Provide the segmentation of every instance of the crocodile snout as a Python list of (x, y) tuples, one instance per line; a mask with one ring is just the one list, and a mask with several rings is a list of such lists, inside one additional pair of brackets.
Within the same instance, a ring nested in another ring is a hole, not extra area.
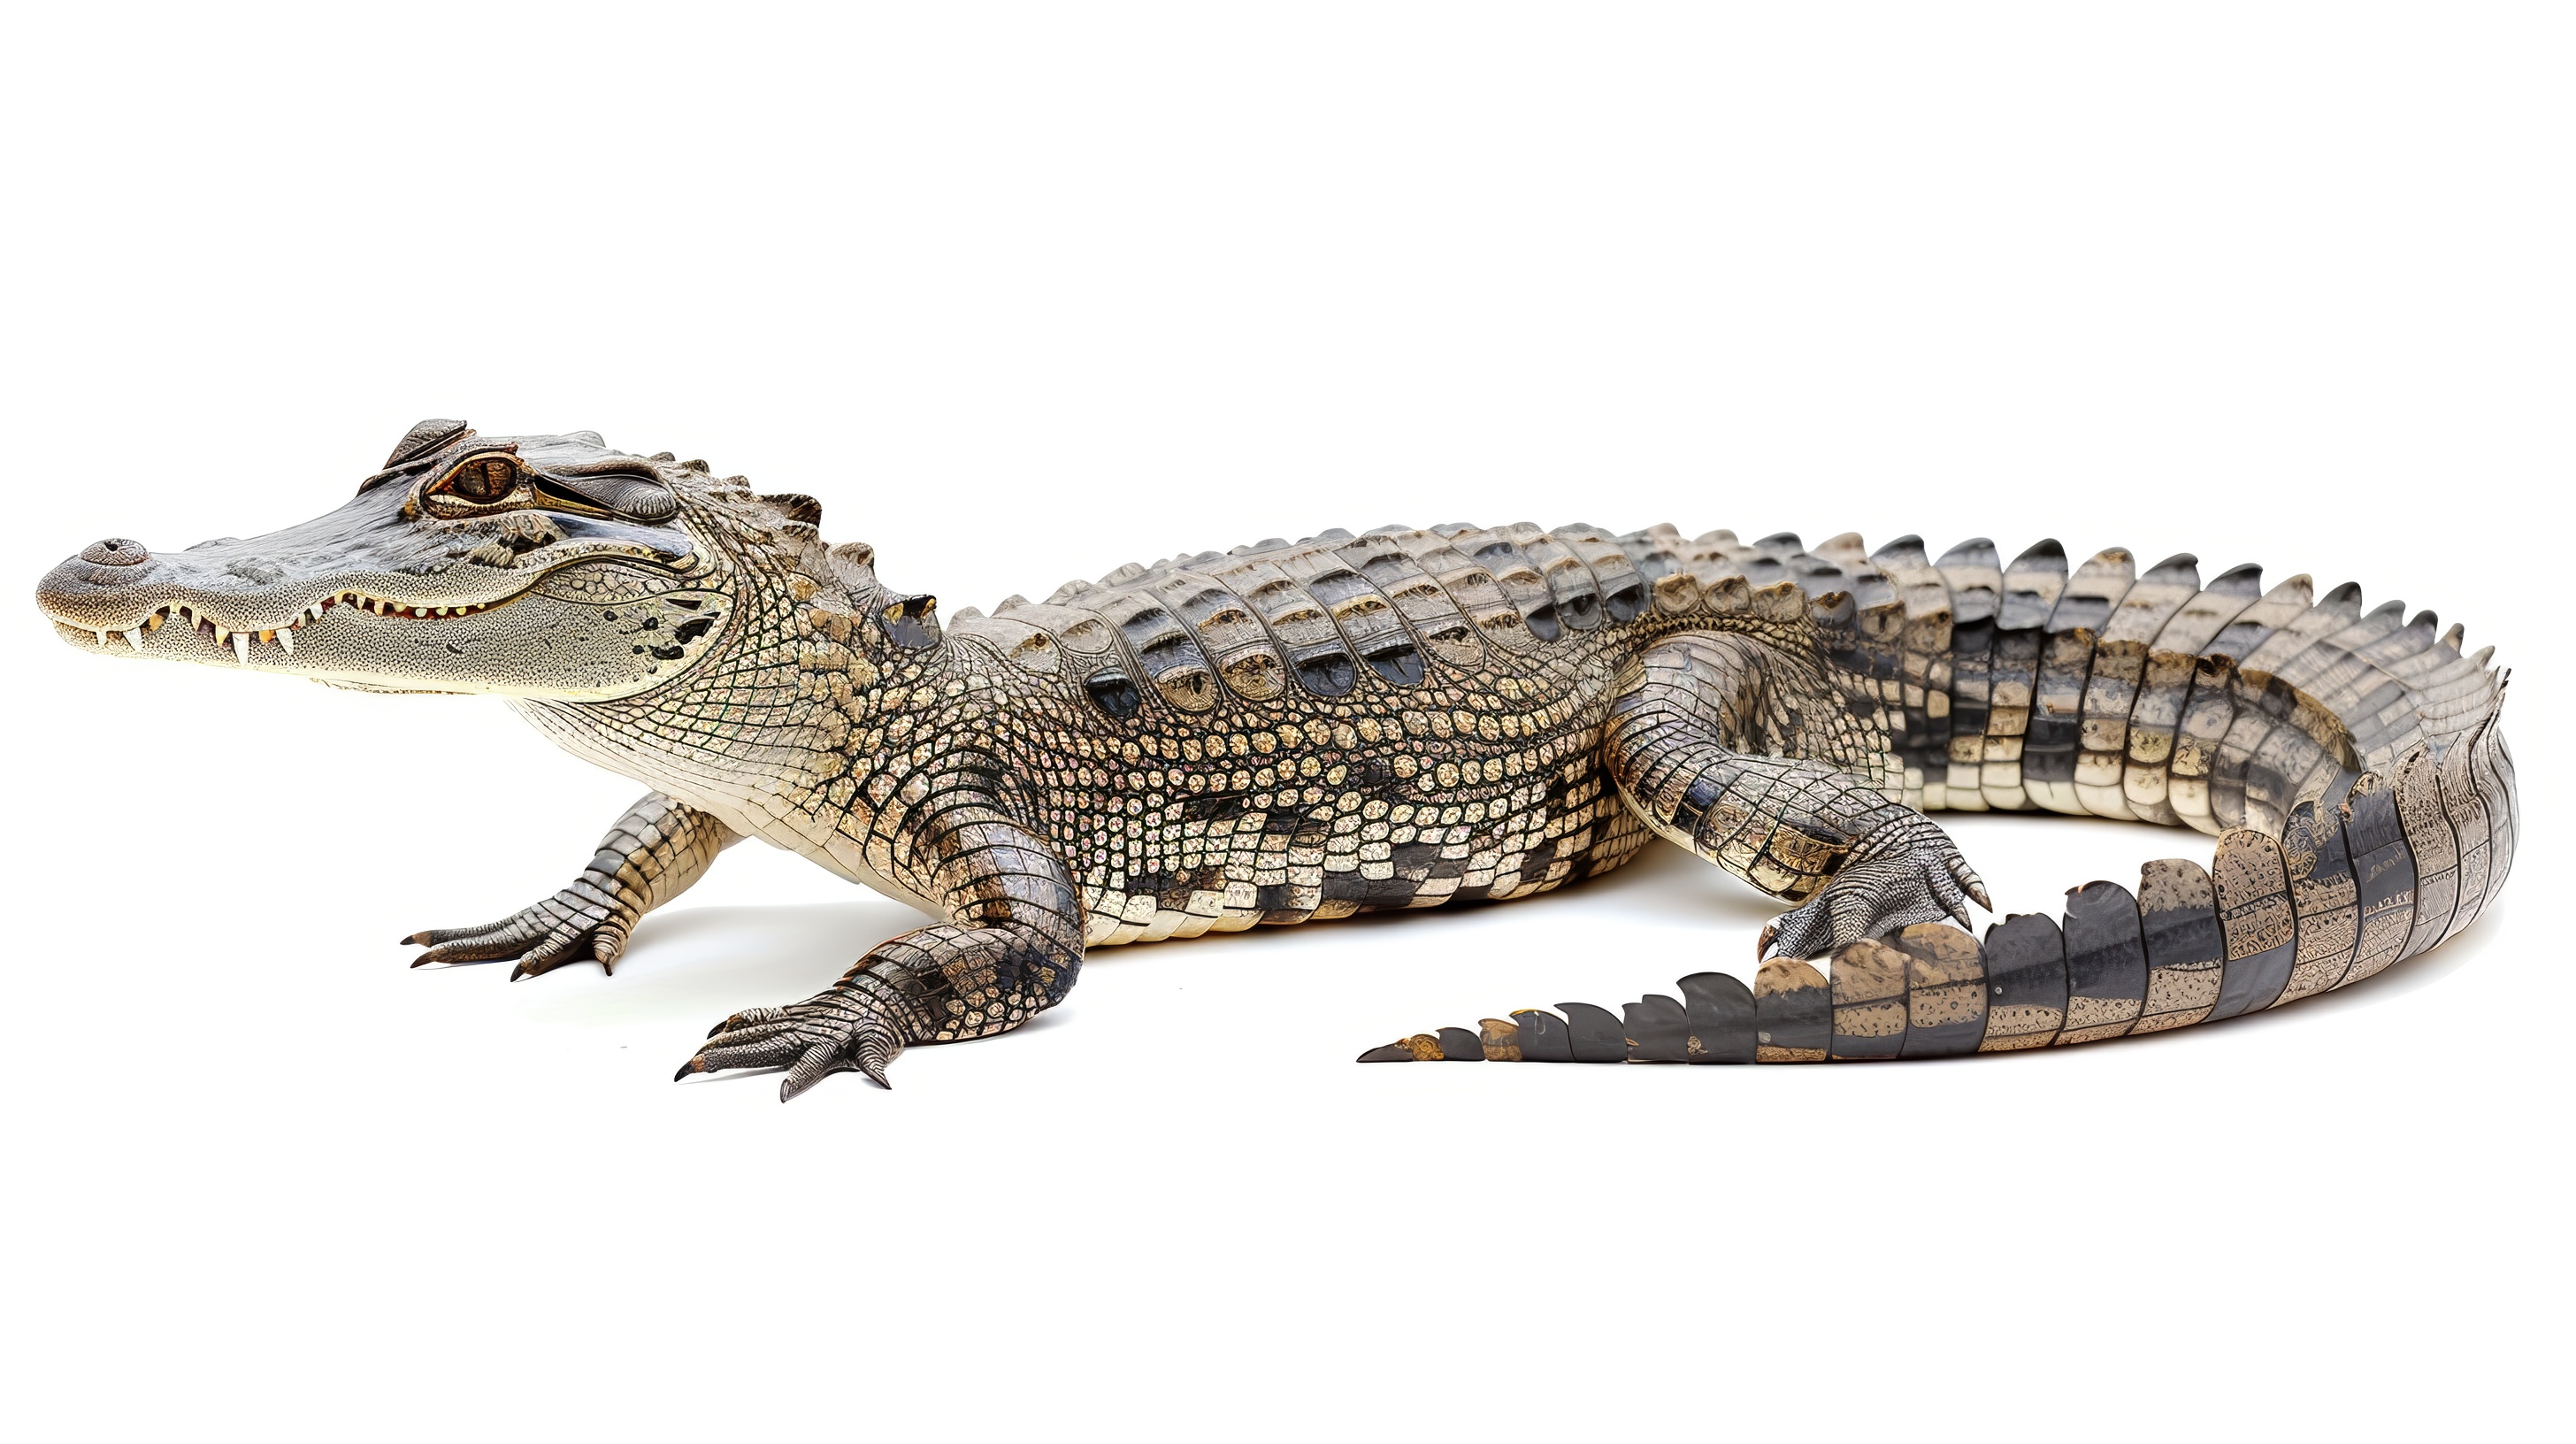
[(40, 607), (56, 624), (85, 630), (118, 629), (134, 624), (136, 607), (128, 601), (147, 590), (158, 593), (169, 576), (165, 559), (156, 557), (138, 540), (110, 536), (61, 561), (39, 580), (37, 596)]
[(81, 561), (95, 565), (124, 567), (138, 565), (150, 559), (150, 552), (138, 541), (122, 538), (108, 538), (93, 544), (79, 554)]

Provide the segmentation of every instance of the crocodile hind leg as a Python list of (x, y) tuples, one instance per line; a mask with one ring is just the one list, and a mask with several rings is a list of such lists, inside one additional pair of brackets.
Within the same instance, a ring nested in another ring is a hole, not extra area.
[(1799, 905), (1764, 930), (1759, 951), (1797, 958), (1820, 956), (1847, 942), (1946, 917), (1967, 921), (1966, 901), (1990, 906), (1980, 881), (1941, 829), (1845, 768), (1870, 763), (1875, 740), (1846, 717), (1818, 720), (1792, 703), (1815, 693), (1786, 683), (1797, 659), (1745, 637), (1695, 634), (1667, 639), (1644, 651), (1626, 667), (1615, 690), (1605, 738), (1606, 763), (1633, 809), (1657, 832), (1771, 895)]
[(983, 1037), (1016, 1027), (1062, 999), (1074, 984), (1084, 953), (1082, 914), (1069, 872), (1043, 842), (994, 806), (953, 800), (934, 816), (912, 820), (914, 846), (927, 857), (908, 884), (938, 903), (948, 920), (895, 938), (873, 949), (828, 990), (794, 1005), (745, 1009), (719, 1023), (674, 1079), (737, 1068), (783, 1067), (782, 1103), (836, 1072), (856, 1071), (889, 1088), (885, 1070), (906, 1045)]
[(684, 892), (739, 835), (704, 811), (652, 792), (630, 807), (602, 840), (592, 860), (568, 887), (503, 919), (477, 927), (422, 930), (401, 941), (428, 947), (411, 964), (479, 962), (515, 957), (512, 979), (541, 974), (568, 962), (592, 959), (611, 971), (641, 916)]

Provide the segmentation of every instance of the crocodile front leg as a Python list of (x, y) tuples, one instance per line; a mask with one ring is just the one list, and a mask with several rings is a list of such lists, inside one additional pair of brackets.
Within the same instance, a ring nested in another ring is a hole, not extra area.
[(499, 921), (477, 927), (424, 930), (402, 939), (405, 944), (429, 946), (412, 964), (478, 962), (515, 957), (511, 980), (541, 974), (573, 960), (592, 959), (611, 971), (641, 916), (678, 896), (703, 875), (718, 853), (741, 837), (708, 813), (652, 792), (630, 807), (602, 840), (594, 857), (568, 887)]
[(825, 993), (786, 1007), (752, 1008), (723, 1020), (674, 1078), (735, 1068), (786, 1067), (780, 1101), (790, 1100), (833, 1072), (856, 1071), (887, 1087), (886, 1068), (905, 1045), (983, 1037), (1015, 1027), (1061, 1000), (1073, 985), (1083, 957), (1082, 914), (1070, 874), (1043, 841), (993, 804), (970, 802), (949, 805), (916, 833), (916, 854), (931, 860), (922, 894), (938, 903), (949, 920), (896, 937), (871, 951)]

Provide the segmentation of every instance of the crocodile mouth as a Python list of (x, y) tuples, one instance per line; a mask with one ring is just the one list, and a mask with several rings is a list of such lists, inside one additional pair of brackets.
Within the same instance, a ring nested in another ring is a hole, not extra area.
[(68, 639), (94, 637), (97, 647), (113, 651), (119, 641), (136, 653), (146, 652), (146, 638), (163, 630), (206, 636), (219, 647), (230, 647), (239, 663), (250, 664), (257, 648), (275, 646), (283, 657), (294, 655), (297, 633), (337, 608), (353, 608), (376, 617), (426, 622), (470, 616), (502, 606), (527, 592), (478, 603), (432, 605), (401, 601), (352, 588), (341, 590), (304, 605), (285, 620), (269, 625), (241, 624), (213, 617), (204, 606), (180, 600), (161, 604), (128, 627), (101, 627), (65, 619), (48, 608), (49, 618)]

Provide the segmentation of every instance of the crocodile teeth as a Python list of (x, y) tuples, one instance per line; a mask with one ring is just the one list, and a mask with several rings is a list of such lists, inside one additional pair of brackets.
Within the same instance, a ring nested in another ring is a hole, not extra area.
[(142, 650), (142, 638), (143, 628), (138, 627), (124, 630), (121, 634), (132, 649), (138, 652)]
[(248, 634), (236, 632), (230, 634), (229, 640), (239, 662), (246, 665), (248, 658)]
[(101, 646), (107, 645), (109, 639), (110, 633), (105, 630), (94, 629), (96, 632), (97, 640)]
[(276, 640), (286, 654), (292, 655), (294, 647), (291, 631), (282, 631), (276, 634)]

